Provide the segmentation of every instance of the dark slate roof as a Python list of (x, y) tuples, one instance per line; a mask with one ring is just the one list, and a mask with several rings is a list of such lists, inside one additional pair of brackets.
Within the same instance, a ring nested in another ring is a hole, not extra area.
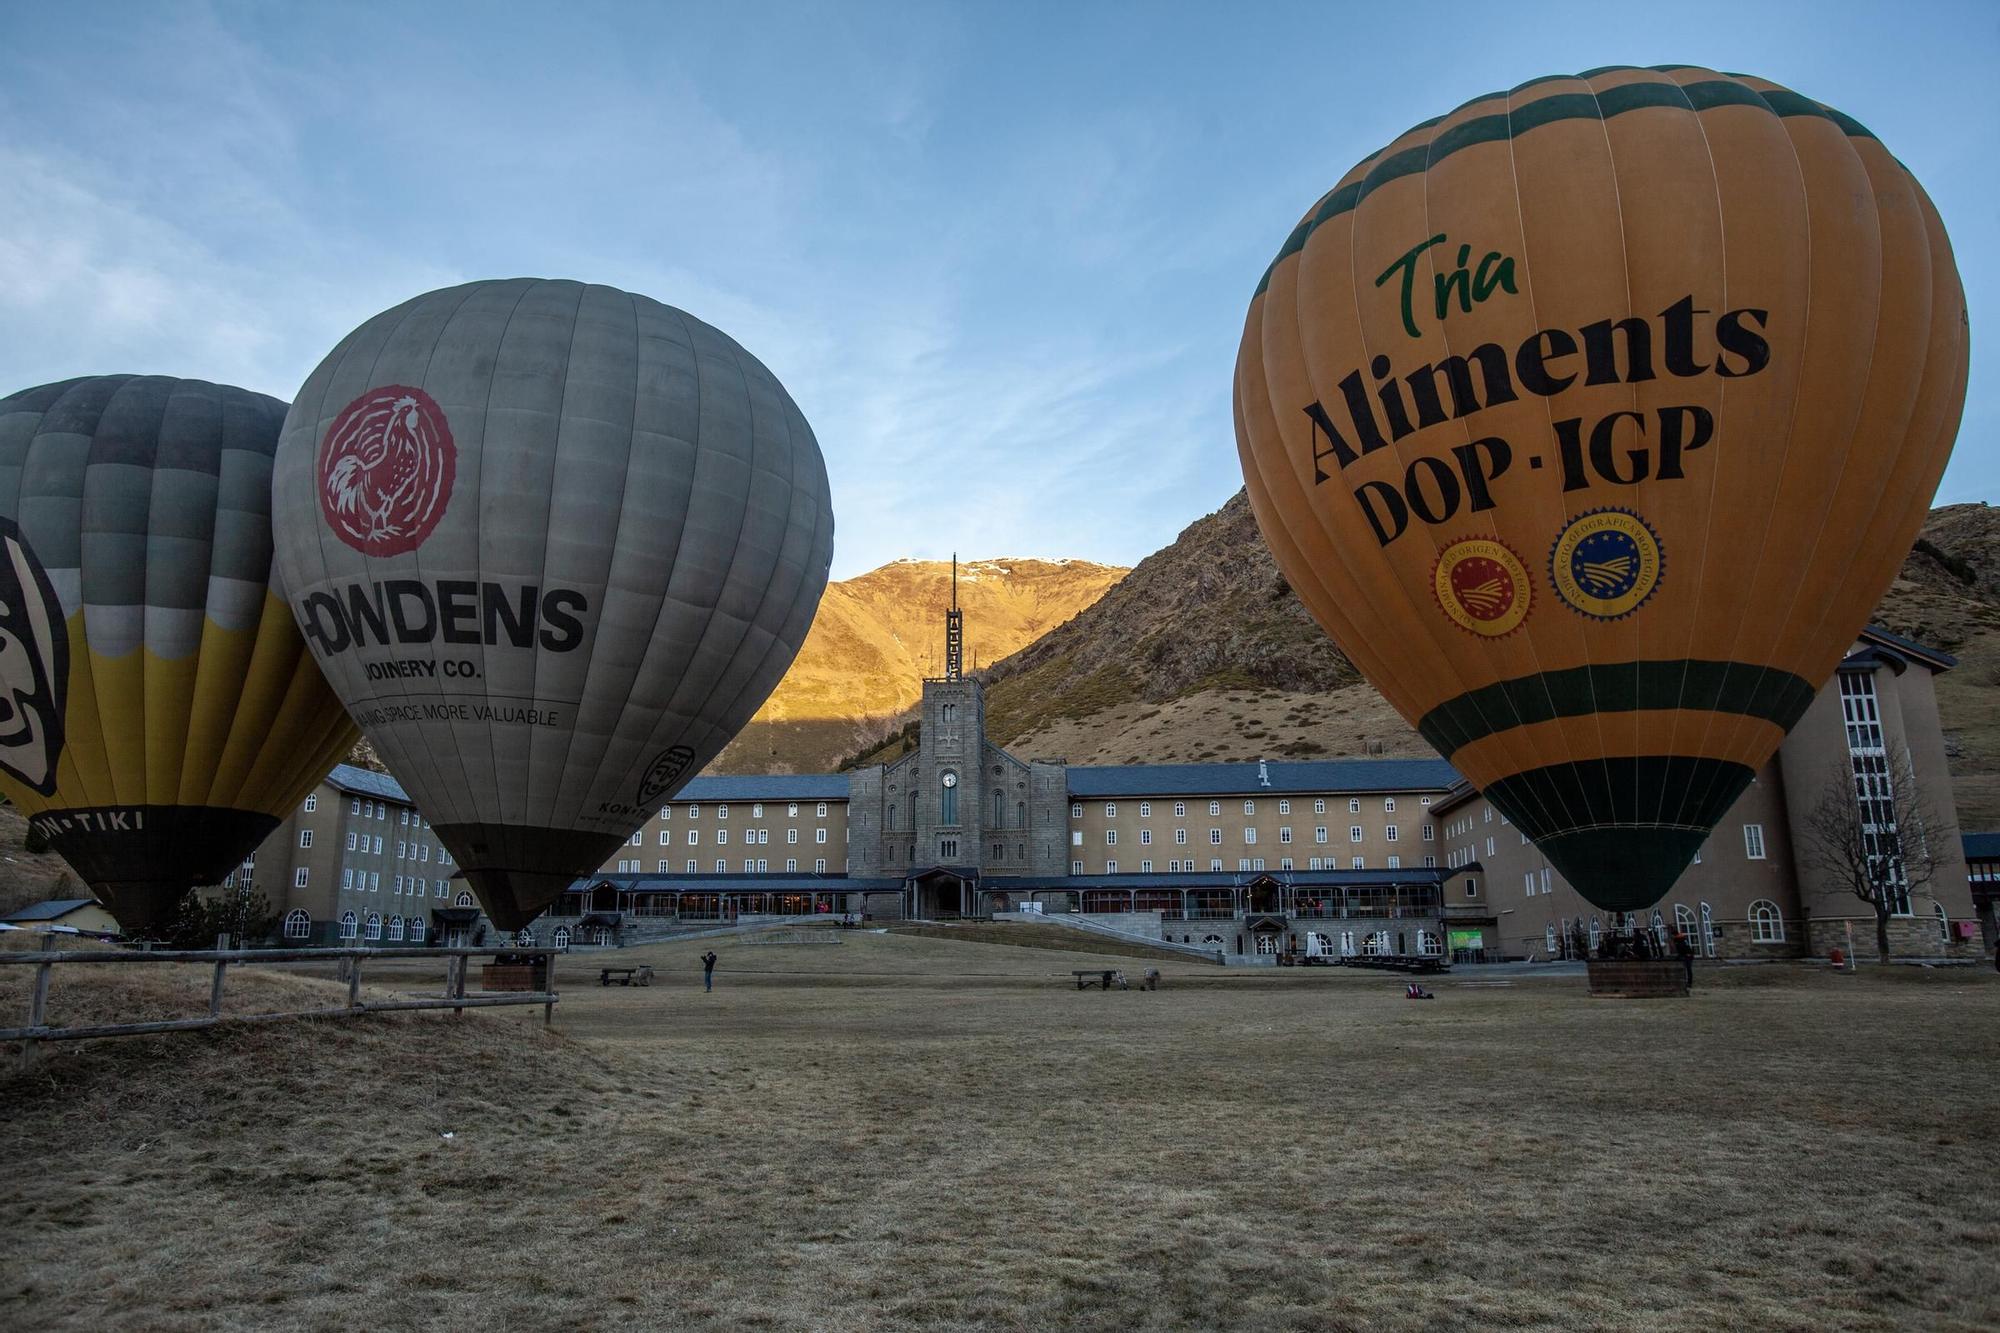
[(1258, 763), (1223, 763), (1164, 765), (1070, 766), (1066, 772), (1070, 796), (1079, 798), (1312, 794), (1411, 791), (1442, 792), (1460, 779), (1456, 771), (1443, 759), (1355, 759), (1349, 760), (1268, 763), (1269, 786), (1260, 781)]
[(1455, 872), (1444, 868), (1432, 867), (1403, 870), (1263, 871), (1130, 874), (985, 877), (980, 881), (980, 889), (1004, 892), (1025, 891), (1083, 891), (1097, 889), (1181, 889), (1245, 887), (1266, 879), (1294, 888), (1383, 887), (1398, 885), (1436, 885)]
[(2000, 832), (1976, 832), (1962, 834), (1963, 854), (1968, 861), (1979, 860), (1985, 861), (2000, 860)]
[(1864, 641), (1869, 641), (1898, 650), (1924, 663), (1937, 671), (1950, 670), (1958, 665), (1958, 659), (1950, 654), (1896, 634), (1881, 626), (1871, 624), (1862, 631), (1859, 637)]
[[(671, 799), (678, 802), (781, 801), (848, 800), (848, 777), (844, 774), (811, 774), (791, 776), (743, 776), (697, 777)], [(414, 803), (394, 777), (348, 764), (339, 764), (329, 773), (327, 781), (336, 788), (349, 793), (407, 804)]]
[(411, 805), (411, 799), (397, 781), (390, 775), (343, 763), (335, 766), (326, 779), (329, 784), (345, 792)]
[(778, 892), (854, 892), (868, 890), (900, 890), (905, 882), (900, 878), (860, 878), (841, 875), (785, 874), (753, 874), (691, 875), (684, 874), (598, 875), (572, 882), (569, 892), (586, 892), (600, 885), (610, 884), (622, 891), (646, 892)]
[(96, 901), (91, 898), (46, 900), (23, 908), (9, 915), (8, 919), (16, 922), (29, 921), (52, 921), (80, 908), (91, 905)]
[(697, 802), (823, 800), (848, 800), (850, 778), (845, 774), (768, 775), (753, 775), (696, 777), (671, 799), (676, 802)]

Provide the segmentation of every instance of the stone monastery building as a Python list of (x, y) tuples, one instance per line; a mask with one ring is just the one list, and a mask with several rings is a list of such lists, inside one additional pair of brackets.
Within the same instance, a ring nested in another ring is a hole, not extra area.
[[(1442, 759), (1097, 766), (1017, 757), (987, 739), (982, 685), (963, 673), (961, 611), (947, 611), (944, 675), (923, 682), (919, 744), (892, 763), (843, 774), (695, 778), (594, 877), (582, 881), (527, 932), (542, 944), (631, 942), (683, 923), (828, 912), (908, 919), (1050, 913), (1244, 963), (1273, 962), (1283, 953), (1449, 953), (1461, 959), (1560, 956), (1619, 924), (1587, 905), (1498, 813)], [(1954, 659), (1887, 633), (1870, 629), (1658, 909), (1625, 923), (1659, 932), (1685, 931), (1704, 957), (1796, 956), (1840, 947), (1873, 951), (1874, 916), (1851, 894), (1802, 874), (1793, 855), (1802, 816), (1830, 781), (1882, 781), (1883, 755), (1906, 750), (1928, 801), (1949, 820), (1953, 802), (1931, 679)], [(279, 907), (288, 940), (395, 944), (484, 939), (489, 927), (428, 823), (391, 777), (342, 764), (237, 872)], [(1925, 891), (1909, 893), (1891, 932), (1896, 953), (1924, 957), (1970, 956), (1994, 941), (1993, 902), (1975, 902), (1956, 831), (1940, 831), (1948, 865)]]

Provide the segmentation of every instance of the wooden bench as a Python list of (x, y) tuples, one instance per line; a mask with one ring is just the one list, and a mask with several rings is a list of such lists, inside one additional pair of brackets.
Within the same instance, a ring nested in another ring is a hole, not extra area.
[(1080, 991), (1097, 984), (1107, 991), (1115, 986), (1120, 989), (1129, 989), (1129, 985), (1122, 971), (1111, 969), (1091, 969), (1087, 970), (1072, 970), (1076, 981), (1076, 988)]
[(600, 968), (600, 985), (607, 987), (612, 984), (650, 986), (653, 976), (653, 968), (649, 966), (623, 967), (607, 967)]

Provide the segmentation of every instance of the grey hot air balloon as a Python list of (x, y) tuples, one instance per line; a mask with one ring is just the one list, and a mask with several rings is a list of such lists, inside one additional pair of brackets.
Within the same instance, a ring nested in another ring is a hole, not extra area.
[(519, 929), (579, 875), (595, 870), (652, 811), (713, 758), (778, 683), (806, 636), (829, 572), (833, 527), (824, 462), (809, 425), (770, 371), (726, 335), (677, 309), (612, 288), (563, 280), (482, 281), (417, 297), (368, 321), (338, 344), (303, 385), (286, 420), (273, 478), (281, 570), (298, 624), (335, 690), (429, 819), (500, 929)]
[(153, 927), (193, 885), (216, 883), (235, 868), (351, 747), (356, 733), (306, 651), (288, 609), (273, 589), (270, 475), (285, 403), (234, 387), (156, 376), (105, 375), (40, 386), (0, 400), (0, 789), (75, 868), (126, 928)]

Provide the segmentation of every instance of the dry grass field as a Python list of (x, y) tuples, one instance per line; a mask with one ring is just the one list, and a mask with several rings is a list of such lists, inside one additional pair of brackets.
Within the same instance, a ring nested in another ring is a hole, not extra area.
[[(2000, 1211), (1990, 1156), (2000, 1136), (2000, 980), (1987, 969), (1830, 975), (1801, 968), (1720, 969), (1688, 1001), (1590, 1001), (1579, 977), (1444, 978), (1431, 1004), (1402, 1001), (1399, 979), (1334, 971), (1243, 973), (1165, 961), (1160, 992), (1076, 992), (1067, 974), (1092, 956), (906, 936), (848, 934), (839, 945), (724, 945), (716, 992), (700, 992), (695, 942), (627, 952), (663, 973), (652, 989), (598, 988), (592, 958), (571, 957), (554, 1035), (526, 1012), (396, 1017), (96, 1043), (0, 1073), (0, 1325), (10, 1328), (1415, 1329), (1992, 1328), (2000, 1318)], [(205, 1004), (206, 974), (170, 981), (103, 972), (55, 988), (54, 1019)], [(279, 1007), (333, 983), (274, 974), (244, 980), (243, 1002)], [(375, 978), (390, 988), (430, 985), (416, 966)], [(3, 975), (0, 1004), (16, 1013), (24, 976)]]

